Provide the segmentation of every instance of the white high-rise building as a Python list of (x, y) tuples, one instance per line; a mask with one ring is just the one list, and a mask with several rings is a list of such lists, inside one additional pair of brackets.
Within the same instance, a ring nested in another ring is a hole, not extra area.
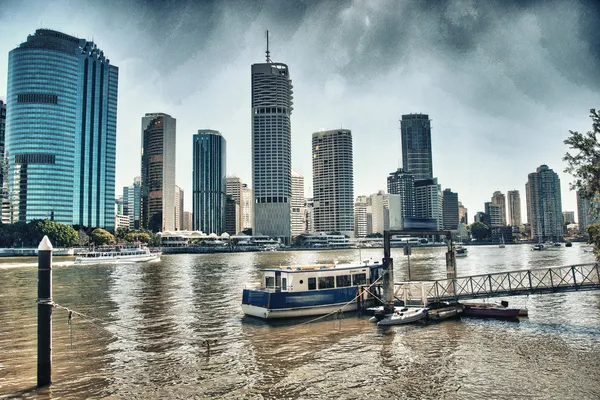
[(184, 220), (184, 192), (179, 186), (175, 186), (175, 197), (174, 212), (175, 230), (183, 230)]
[(292, 169), (292, 186), (291, 209), (291, 231), (292, 239), (306, 232), (306, 216), (305, 207), (304, 184), (304, 177), (296, 171)]
[(417, 218), (430, 219), (436, 220), (436, 229), (441, 231), (443, 224), (443, 199), (441, 187), (437, 182), (437, 178), (429, 179), (415, 181), (415, 196), (416, 202), (415, 215)]
[[(241, 178), (232, 176), (226, 178), (226, 194), (231, 195), (234, 201), (238, 204), (237, 211), (235, 217), (235, 233), (239, 233), (243, 230), (242, 225), (243, 212), (241, 200), (242, 186)], [(225, 219), (231, 219), (234, 217), (228, 215)]]
[(271, 62), (268, 47), (266, 62), (252, 65), (251, 70), (252, 110), (251, 114), (252, 144), (252, 168), (254, 199), (254, 216), (253, 233), (266, 235), (280, 239), (284, 243), (289, 244), (291, 235), (291, 125), (290, 118), (293, 108), (292, 84), (287, 64)]
[(507, 219), (506, 214), (506, 198), (504, 194), (499, 191), (495, 191), (492, 196), (491, 199), (491, 203), (500, 206), (501, 217), (500, 218), (500, 225), (505, 226), (506, 224)]
[(311, 233), (315, 233), (314, 224), (314, 202), (312, 198), (306, 198), (305, 204), (306, 224), (306, 232)]
[(243, 184), (240, 193), (240, 203), (241, 225), (241, 230), (250, 229), (252, 228), (253, 216), (253, 205), (254, 203), (253, 192), (251, 188), (249, 188), (247, 184)]
[(354, 237), (354, 211), (353, 207), (354, 201), (352, 136), (351, 131), (346, 129), (324, 131), (312, 133), (312, 147), (314, 218), (316, 232), (337, 232)]
[(546, 165), (541, 165), (535, 172), (528, 175), (528, 181), (526, 185), (527, 207), (528, 220), (531, 228), (531, 237), (535, 240), (545, 241), (546, 240), (559, 240), (563, 235), (563, 224), (560, 180), (557, 174)]
[(370, 196), (358, 196), (355, 201), (354, 207), (355, 223), (355, 236), (358, 238), (364, 237), (370, 233), (368, 229), (368, 214), (371, 214), (371, 200)]

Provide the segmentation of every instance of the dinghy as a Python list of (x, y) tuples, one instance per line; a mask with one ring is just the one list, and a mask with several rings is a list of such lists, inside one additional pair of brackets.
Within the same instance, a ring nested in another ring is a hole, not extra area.
[(427, 309), (423, 308), (409, 308), (405, 307), (400, 310), (396, 311), (392, 314), (385, 315), (383, 319), (379, 320), (377, 323), (378, 326), (384, 326), (401, 325), (410, 323), (418, 321), (424, 318), (427, 314)]

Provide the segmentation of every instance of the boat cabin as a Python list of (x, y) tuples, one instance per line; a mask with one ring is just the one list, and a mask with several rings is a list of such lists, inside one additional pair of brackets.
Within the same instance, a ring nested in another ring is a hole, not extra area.
[(380, 264), (368, 265), (338, 265), (330, 264), (328, 265), (316, 265), (294, 266), (282, 267), (278, 269), (268, 269), (262, 270), (262, 280), (260, 290), (267, 291), (301, 292), (308, 291), (341, 288), (370, 284), (383, 275), (384, 266)]

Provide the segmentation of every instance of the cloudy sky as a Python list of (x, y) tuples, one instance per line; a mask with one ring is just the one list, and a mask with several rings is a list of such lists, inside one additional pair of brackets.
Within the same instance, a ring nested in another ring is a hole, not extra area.
[(563, 173), (564, 140), (570, 130), (590, 130), (589, 108), (600, 108), (600, 4), (574, 1), (332, 1), (133, 1), (0, 1), (0, 98), (5, 98), (8, 53), (41, 26), (94, 41), (120, 70), (117, 143), (117, 193), (139, 173), (141, 117), (147, 112), (167, 112), (177, 119), (177, 182), (186, 192), (186, 210), (191, 210), (191, 139), (196, 130), (207, 128), (221, 130), (228, 143), (227, 172), (251, 184), (250, 65), (264, 61), (265, 31), (269, 29), (272, 60), (288, 64), (294, 86), (294, 111), (292, 117), (293, 168), (305, 176), (305, 194), (312, 194), (311, 134), (321, 129), (347, 128), (353, 130), (355, 195), (372, 193), (386, 188), (386, 176), (401, 164), (399, 121), (403, 113), (428, 113), (432, 121), (433, 169), (443, 188), (452, 188), (469, 210), (470, 219), (496, 191), (520, 190), (522, 199), (522, 213), (525, 220), (525, 185), (528, 174), (544, 163), (560, 174), (564, 210), (576, 210), (575, 193), (569, 190), (570, 176)]

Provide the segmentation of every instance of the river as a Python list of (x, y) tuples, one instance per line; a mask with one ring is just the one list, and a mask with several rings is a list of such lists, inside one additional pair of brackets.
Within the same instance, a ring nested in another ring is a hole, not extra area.
[[(164, 255), (160, 262), (145, 264), (80, 266), (63, 263), (53, 268), (53, 301), (85, 315), (93, 324), (77, 314), (69, 326), (65, 310), (53, 310), (53, 384), (48, 388), (36, 389), (36, 264), (0, 261), (0, 398), (127, 398), (336, 399), (514, 399), (600, 399), (600, 291), (505, 298), (511, 305), (528, 307), (530, 316), (518, 322), (464, 318), (440, 323), (381, 328), (358, 316), (301, 325), (296, 322), (267, 323), (243, 316), (240, 305), (242, 288), (258, 285), (260, 268), (290, 264), (348, 262), (371, 258), (381, 260), (382, 249), (359, 250)], [(573, 245), (535, 253), (528, 245), (486, 246), (469, 246), (469, 257), (457, 259), (457, 276), (593, 262), (592, 254), (584, 251), (581, 243)], [(412, 280), (445, 278), (445, 248), (414, 248), (411, 258)], [(393, 249), (396, 280), (407, 278), (406, 258), (400, 249)], [(210, 350), (202, 343), (206, 340), (217, 340)]]

